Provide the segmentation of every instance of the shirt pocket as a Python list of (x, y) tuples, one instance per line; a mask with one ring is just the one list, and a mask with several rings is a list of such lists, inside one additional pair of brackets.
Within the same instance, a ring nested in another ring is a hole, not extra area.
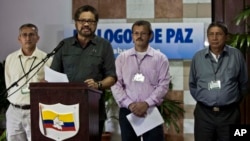
[(147, 70), (146, 74), (145, 78), (146, 76), (146, 81), (148, 78), (148, 82), (152, 85), (154, 86), (158, 84), (158, 74), (156, 70)]
[(89, 67), (89, 75), (91, 75), (94, 79), (98, 80), (102, 79), (102, 72), (104, 71), (103, 64), (104, 66), (104, 62), (100, 54), (89, 54), (91, 55), (87, 55), (85, 59), (87, 59), (87, 62), (89, 62), (85, 64), (88, 69)]
[(239, 71), (237, 67), (229, 67), (224, 71), (226, 71), (225, 75), (226, 74), (225, 78), (228, 78), (228, 80), (236, 80), (237, 78), (238, 71)]
[(76, 73), (77, 67), (79, 64), (81, 60), (80, 59), (80, 53), (66, 53), (68, 54), (63, 54), (62, 60), (64, 73), (66, 73), (70, 80), (70, 78), (72, 78), (75, 73)]

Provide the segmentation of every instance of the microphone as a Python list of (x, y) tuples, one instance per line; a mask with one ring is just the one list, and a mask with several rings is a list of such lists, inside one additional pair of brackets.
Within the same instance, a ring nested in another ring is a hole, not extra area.
[(62, 40), (53, 51), (47, 55), (49, 57), (55, 54), (64, 44), (64, 42)]
[(58, 45), (52, 52), (54, 55), (64, 44), (64, 42), (62, 40)]
[(38, 69), (28, 80), (30, 80), (34, 75), (35, 74), (37, 73), (46, 62), (49, 58), (51, 56), (55, 54), (64, 44), (64, 43), (65, 42), (61, 41), (54, 50), (50, 53), (37, 64), (29, 69), (29, 71), (27, 72), (21, 77), (6, 89), (1, 93), (0, 94), (0, 95), (4, 95), (5, 93), (6, 98), (14, 94), (16, 94), (14, 93), (18, 90), (15, 91), (11, 94), (7, 96), (7, 93), (12, 87), (17, 86), (18, 86), (18, 82), (24, 78), (28, 76), (28, 74), (34, 70), (36, 68), (42, 63), (43, 63)]

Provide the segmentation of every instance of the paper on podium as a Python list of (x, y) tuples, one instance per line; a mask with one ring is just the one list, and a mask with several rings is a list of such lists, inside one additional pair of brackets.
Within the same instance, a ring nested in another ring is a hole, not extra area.
[(47, 66), (44, 67), (45, 76), (45, 80), (49, 82), (69, 82), (68, 78), (66, 74), (60, 73), (56, 71), (53, 70)]
[(164, 121), (159, 111), (156, 107), (152, 107), (148, 109), (147, 114), (145, 117), (138, 117), (136, 116), (132, 113), (128, 115), (127, 114), (127, 118), (132, 126), (137, 136), (139, 136), (152, 129), (164, 123)]

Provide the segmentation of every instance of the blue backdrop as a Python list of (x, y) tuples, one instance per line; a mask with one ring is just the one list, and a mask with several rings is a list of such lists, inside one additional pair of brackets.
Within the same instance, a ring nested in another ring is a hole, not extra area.
[[(150, 46), (160, 51), (166, 55), (170, 59), (191, 59), (196, 52), (204, 47), (204, 23), (152, 23), (152, 26), (154, 35), (150, 42)], [(115, 56), (119, 55), (122, 52), (128, 49), (133, 47), (134, 45), (132, 41), (131, 31), (132, 23), (112, 23), (106, 24), (98, 23), (98, 28), (97, 26), (96, 34), (109, 40), (113, 47)], [(70, 26), (65, 26), (65, 30), (64, 35), (65, 37), (69, 37), (73, 35), (75, 31), (74, 25), (68, 25)]]

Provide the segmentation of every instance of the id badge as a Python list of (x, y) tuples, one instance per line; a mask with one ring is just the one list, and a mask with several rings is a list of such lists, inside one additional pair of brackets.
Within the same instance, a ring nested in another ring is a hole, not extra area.
[(23, 94), (29, 94), (30, 92), (29, 88), (29, 84), (26, 84), (22, 87), (21, 92)]
[(133, 79), (133, 81), (142, 82), (144, 82), (145, 77), (140, 73), (136, 73)]
[(221, 89), (221, 81), (219, 80), (215, 81), (210, 81), (212, 82), (208, 83), (208, 86), (209, 90), (217, 89)]

